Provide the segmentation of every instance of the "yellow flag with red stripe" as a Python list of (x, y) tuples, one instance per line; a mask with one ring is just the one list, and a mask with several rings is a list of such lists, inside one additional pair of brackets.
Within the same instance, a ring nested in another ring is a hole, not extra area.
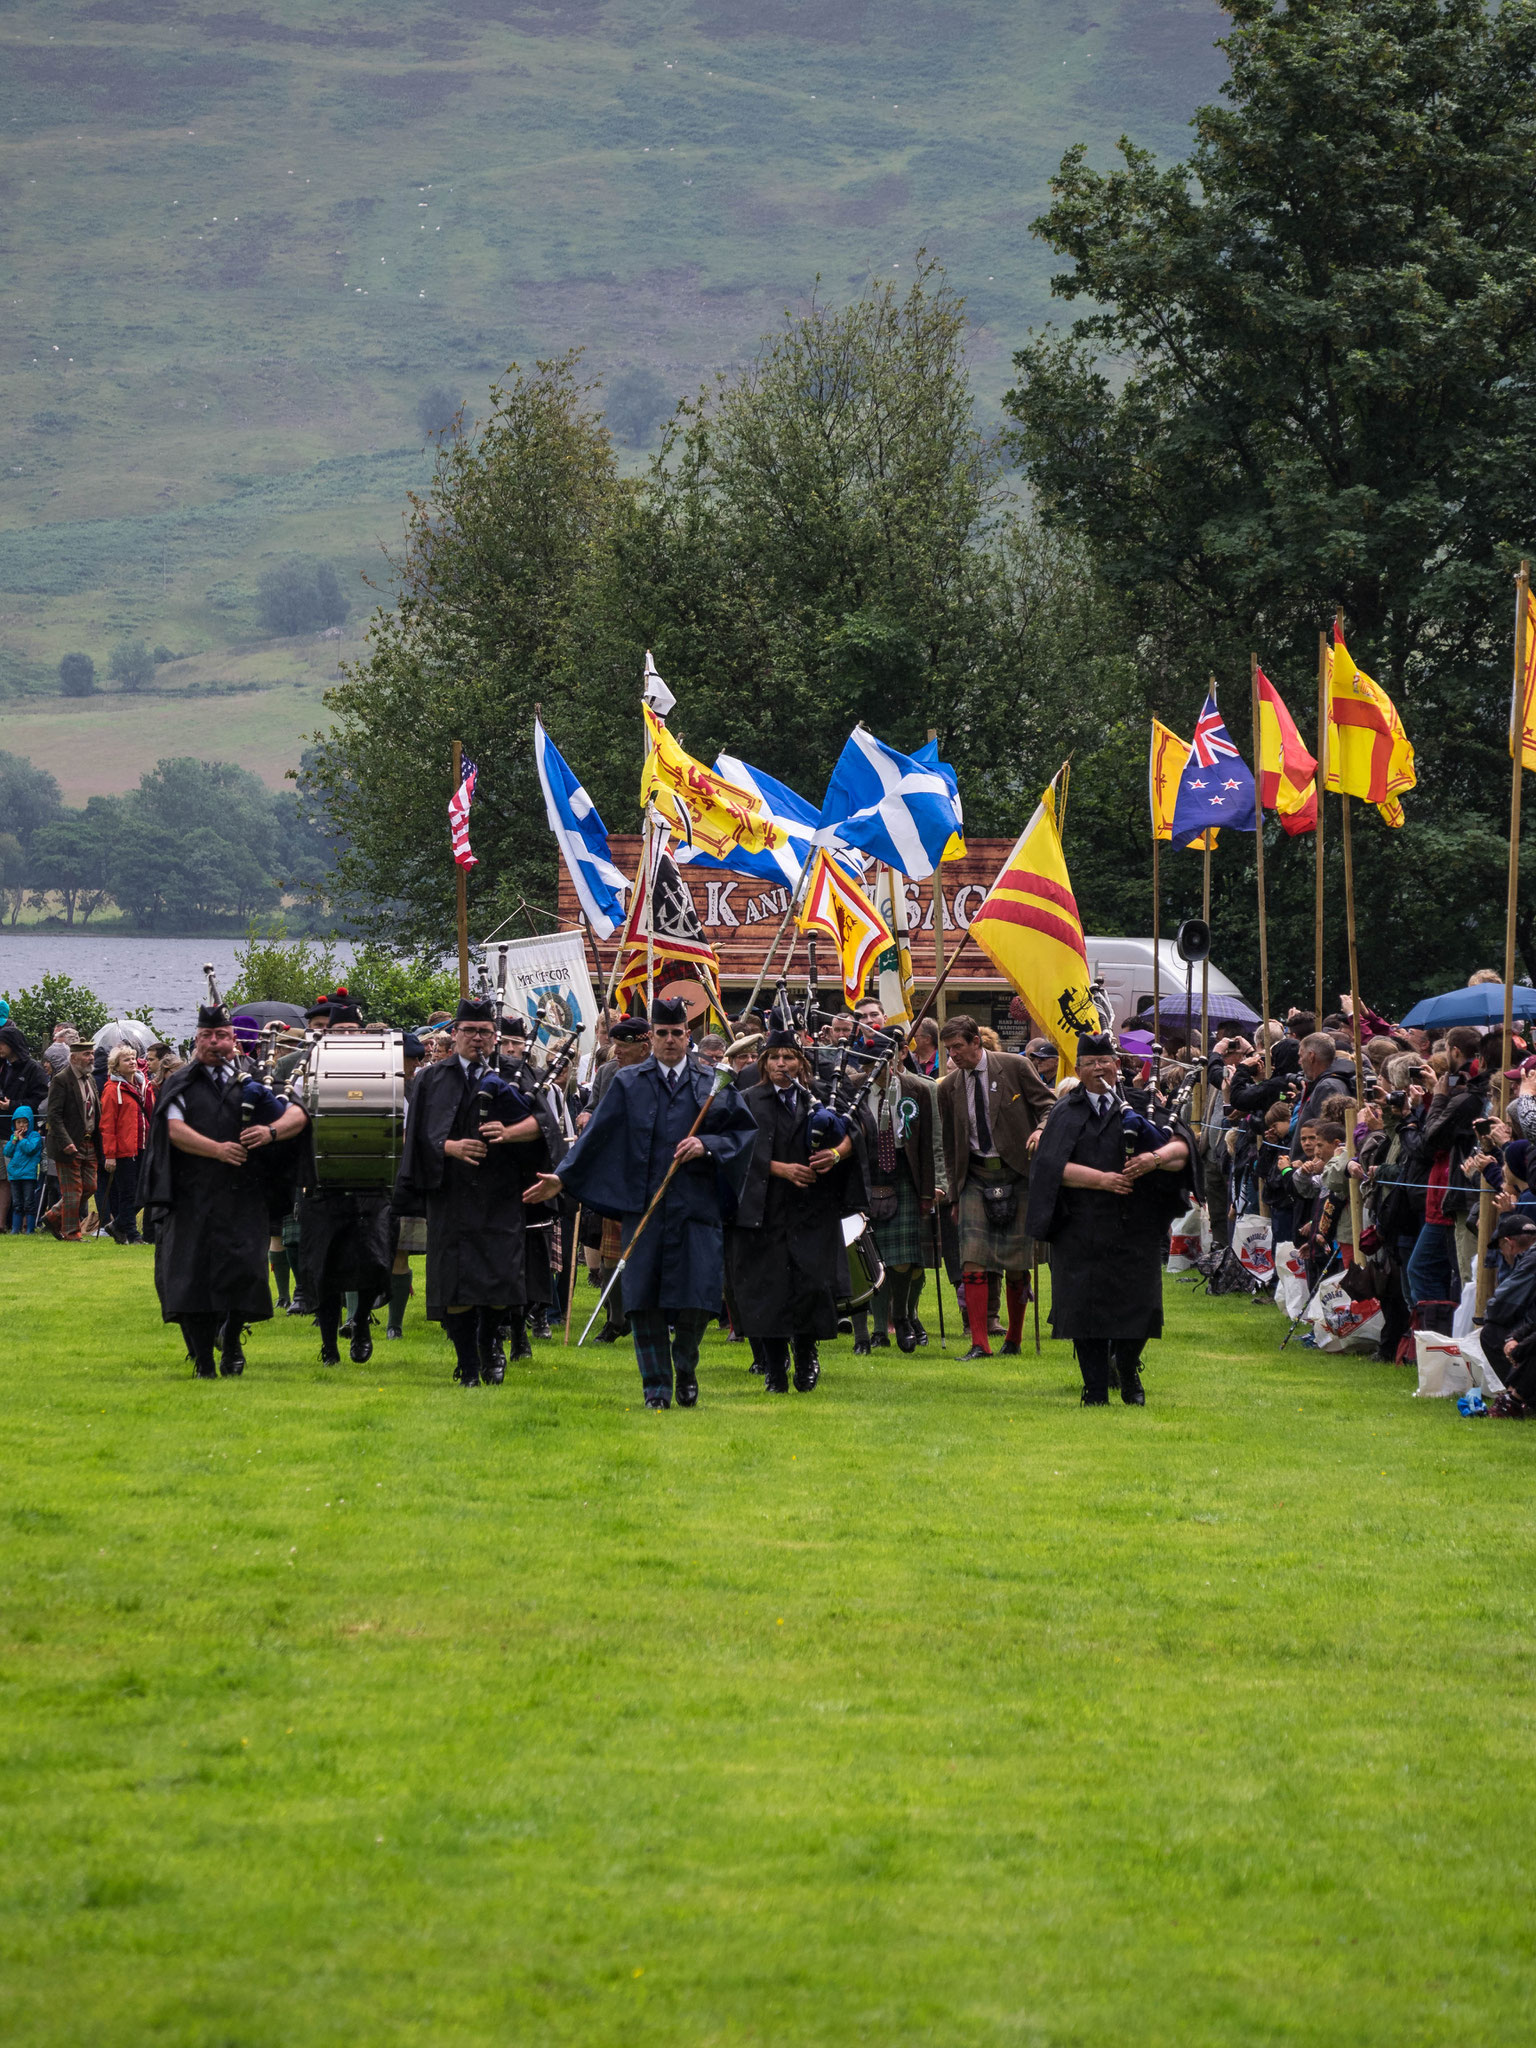
[(1356, 666), (1336, 629), (1328, 665), (1325, 784), (1327, 791), (1355, 796), (1375, 804), (1385, 823), (1395, 828), (1405, 823), (1399, 795), (1416, 787), (1415, 757), (1394, 704), (1380, 686)]
[(1513, 759), (1518, 738), (1523, 769), (1536, 769), (1536, 597), (1522, 579), (1521, 596), (1524, 612), (1523, 637), (1517, 617), (1517, 639), (1522, 644), (1511, 717), (1510, 752)]
[(1001, 874), (971, 919), (969, 934), (1014, 987), (1039, 1027), (1058, 1046), (1060, 1072), (1074, 1073), (1078, 1032), (1100, 1029), (1100, 1019), (1092, 999), (1083, 928), (1070, 883), (1059, 833), (1057, 785), (1053, 783), (1013, 848)]

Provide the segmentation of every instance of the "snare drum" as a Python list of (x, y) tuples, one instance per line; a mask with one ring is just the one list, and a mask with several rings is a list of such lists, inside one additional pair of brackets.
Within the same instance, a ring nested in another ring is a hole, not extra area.
[(849, 1296), (839, 1304), (840, 1312), (846, 1312), (865, 1307), (885, 1278), (885, 1271), (868, 1218), (861, 1213), (842, 1218), (842, 1228), (850, 1276)]
[(396, 1031), (322, 1036), (309, 1052), (304, 1075), (303, 1103), (311, 1122), (316, 1177), (323, 1191), (387, 1192), (393, 1187), (403, 1141), (405, 1091), (403, 1037)]

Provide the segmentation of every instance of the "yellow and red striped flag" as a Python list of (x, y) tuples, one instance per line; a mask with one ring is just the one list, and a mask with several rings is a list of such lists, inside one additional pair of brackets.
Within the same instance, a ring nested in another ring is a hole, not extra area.
[(878, 954), (895, 943), (890, 929), (858, 887), (831, 862), (825, 848), (818, 848), (805, 900), (798, 917), (799, 929), (824, 931), (837, 944), (842, 965), (846, 1000), (850, 1006), (860, 998), (870, 966)]
[[(1189, 756), (1191, 745), (1154, 717), (1151, 722), (1151, 744), (1149, 766), (1149, 794), (1154, 839), (1170, 842), (1181, 774)], [(1210, 827), (1190, 843), (1188, 851), (1202, 851), (1216, 848), (1219, 828)]]
[(1513, 760), (1518, 736), (1523, 769), (1536, 769), (1536, 597), (1522, 577), (1521, 590), (1525, 612), (1522, 673), (1518, 679), (1512, 699), (1510, 739), (1510, 753)]
[(1023, 999), (1033, 1019), (1057, 1046), (1061, 1074), (1074, 1073), (1078, 1032), (1101, 1028), (1091, 992), (1083, 928), (1071, 887), (1059, 833), (1057, 784), (1053, 782), (1012, 850), (1001, 874), (972, 918), (969, 933)]
[(1317, 816), (1316, 759), (1305, 748), (1292, 718), (1273, 684), (1260, 668), (1257, 672), (1259, 707), (1258, 760), (1262, 806), (1276, 812), (1283, 830), (1292, 837), (1315, 831)]
[(1325, 787), (1331, 792), (1356, 796), (1376, 805), (1384, 822), (1395, 828), (1405, 823), (1399, 794), (1416, 786), (1414, 754), (1394, 705), (1378, 684), (1355, 665), (1336, 626), (1329, 661)]

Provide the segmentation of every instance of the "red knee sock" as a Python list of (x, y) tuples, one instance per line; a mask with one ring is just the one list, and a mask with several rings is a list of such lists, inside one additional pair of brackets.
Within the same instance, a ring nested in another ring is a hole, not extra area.
[(965, 1269), (963, 1276), (965, 1287), (966, 1309), (972, 1345), (990, 1353), (987, 1330), (988, 1316), (988, 1298), (987, 1275), (983, 1269)]
[(1016, 1345), (1021, 1342), (1024, 1323), (1025, 1309), (1029, 1298), (1027, 1281), (1009, 1276), (1006, 1282), (1006, 1292), (1008, 1312), (1007, 1323), (1007, 1342)]

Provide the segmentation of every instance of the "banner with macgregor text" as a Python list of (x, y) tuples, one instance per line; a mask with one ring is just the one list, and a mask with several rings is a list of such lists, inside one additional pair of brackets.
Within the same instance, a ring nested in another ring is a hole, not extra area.
[(587, 1070), (595, 1051), (598, 1005), (590, 976), (585, 937), (581, 931), (563, 931), (535, 937), (492, 941), (484, 947), (488, 970), (504, 1011), (527, 1018), (530, 1031), (546, 1046), (574, 1029), (580, 1032), (580, 1069)]

